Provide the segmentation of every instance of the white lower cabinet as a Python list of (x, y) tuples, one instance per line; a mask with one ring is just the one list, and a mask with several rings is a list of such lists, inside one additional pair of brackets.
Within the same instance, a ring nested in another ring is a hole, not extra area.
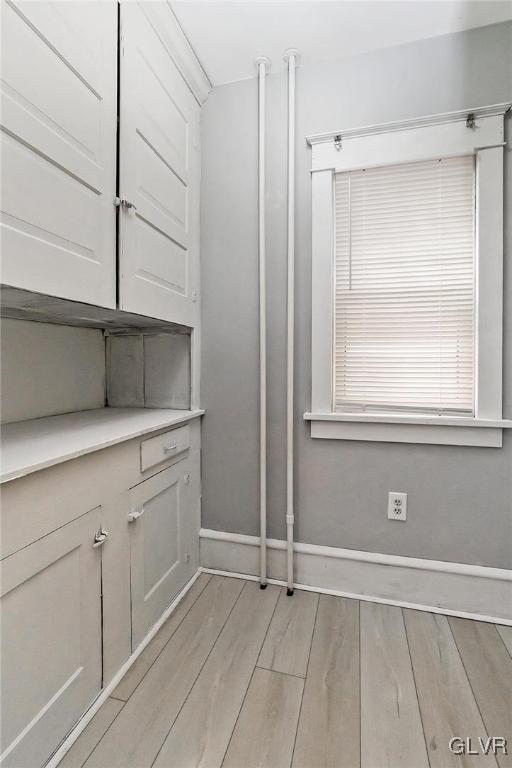
[(131, 594), (132, 652), (136, 648), (169, 605), (176, 594), (197, 570), (199, 529), (198, 484), (199, 470), (199, 458), (193, 457), (181, 461), (131, 489), (129, 499), (131, 579)]
[(0, 517), (5, 556), (0, 563), (1, 645), (1, 703), (0, 768), (42, 768), (101, 691), (112, 680), (171, 603), (176, 594), (196, 572), (199, 564), (200, 480), (199, 424), (189, 425), (184, 442), (183, 428), (153, 436), (165, 446), (173, 440), (183, 448), (182, 457), (166, 458), (155, 453), (153, 466), (140, 470), (145, 438), (104, 450), (69, 463), (68, 469), (53, 467), (8, 483), (2, 494)]
[(100, 691), (102, 683), (101, 610), (101, 546), (93, 546), (101, 521), (101, 508), (98, 507), (6, 558), (0, 565), (2, 628), (2, 682), (1, 689), (2, 711), (2, 767), (35, 768), (44, 763)]

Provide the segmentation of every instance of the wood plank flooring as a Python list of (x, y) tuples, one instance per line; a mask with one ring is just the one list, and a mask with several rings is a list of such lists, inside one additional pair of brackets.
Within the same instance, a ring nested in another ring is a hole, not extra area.
[[(60, 768), (367, 768), (421, 768), (512, 767), (511, 755), (484, 753), (478, 740), (493, 736), (508, 739), (509, 754), (512, 750), (512, 628), (298, 590), (289, 598), (284, 589), (270, 585), (263, 591), (256, 582), (202, 574), (65, 756)], [(471, 740), (471, 749), (479, 755), (451, 753), (448, 742), (454, 737)]]
[(360, 636), (361, 656), (361, 768), (370, 768), (377, 765), (388, 768), (428, 768), (428, 759), (402, 612), (399, 607), (367, 602), (361, 604)]
[(315, 625), (293, 758), (293, 768), (311, 768), (315, 766), (330, 768), (351, 768), (360, 764), (360, 678), (359, 601), (347, 600), (328, 595), (320, 595)]
[(303, 690), (304, 682), (301, 678), (256, 667), (225, 757), (222, 764), (224, 768), (284, 768), (290, 767)]

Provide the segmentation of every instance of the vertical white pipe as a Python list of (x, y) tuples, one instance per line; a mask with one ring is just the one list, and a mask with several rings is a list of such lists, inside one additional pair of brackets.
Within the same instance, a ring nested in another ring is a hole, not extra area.
[(266, 502), (267, 492), (267, 424), (266, 363), (266, 250), (265, 246), (266, 230), (265, 207), (265, 103), (266, 68), (271, 65), (269, 59), (265, 57), (260, 57), (255, 60), (258, 68), (258, 166), (259, 170), (258, 193), (258, 237), (259, 259), (259, 357), (260, 379), (260, 586), (263, 590), (267, 584), (266, 520), (267, 516)]
[(288, 238), (287, 257), (288, 269), (287, 292), (287, 473), (287, 501), (286, 516), (287, 538), (287, 595), (293, 595), (294, 571), (293, 555), (294, 535), (294, 380), (294, 285), (295, 263), (295, 215), (295, 73), (298, 53), (296, 49), (288, 49), (285, 53), (285, 59), (288, 63), (288, 215), (287, 219)]

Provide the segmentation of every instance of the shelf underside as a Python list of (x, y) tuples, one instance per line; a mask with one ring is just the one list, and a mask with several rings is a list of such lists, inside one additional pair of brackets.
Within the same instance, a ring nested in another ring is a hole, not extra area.
[(111, 309), (31, 292), (3, 285), (0, 288), (0, 313), (2, 317), (16, 319), (84, 327), (103, 329), (113, 332), (153, 331), (158, 332), (189, 333), (191, 329), (181, 325), (116, 309)]

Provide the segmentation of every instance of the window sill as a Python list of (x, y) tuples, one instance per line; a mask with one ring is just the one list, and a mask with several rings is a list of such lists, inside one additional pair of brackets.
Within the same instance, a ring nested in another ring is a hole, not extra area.
[(387, 413), (304, 413), (304, 419), (311, 422), (311, 438), (371, 441), (489, 447), (502, 447), (502, 429), (512, 427), (512, 420), (498, 419), (482, 419), (469, 417), (422, 415)]

